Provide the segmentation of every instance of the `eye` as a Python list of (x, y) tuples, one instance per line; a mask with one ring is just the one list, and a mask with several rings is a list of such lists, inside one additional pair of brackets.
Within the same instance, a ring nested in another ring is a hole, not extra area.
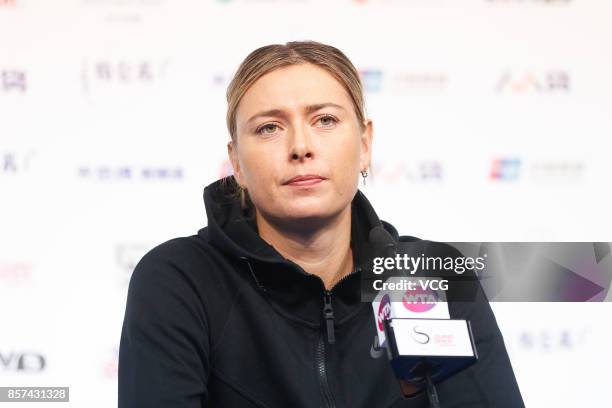
[[(338, 120), (334, 117), (330, 115), (324, 115), (318, 119), (319, 121), (326, 120), (330, 120), (332, 121), (328, 124), (332, 125), (338, 122)], [(325, 125), (325, 127), (328, 127), (330, 125)]]
[(256, 133), (261, 135), (262, 134), (269, 134), (272, 132), (263, 132), (263, 130), (267, 128), (270, 129), (271, 126), (274, 129), (278, 127), (277, 125), (270, 123), (268, 123), (256, 129)]

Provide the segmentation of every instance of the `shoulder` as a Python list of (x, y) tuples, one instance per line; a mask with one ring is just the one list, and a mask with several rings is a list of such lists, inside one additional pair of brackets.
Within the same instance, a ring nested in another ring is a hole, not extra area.
[(181, 318), (184, 323), (195, 319), (202, 324), (218, 330), (231, 308), (231, 304), (237, 298), (230, 295), (238, 292), (239, 274), (234, 272), (234, 268), (221, 253), (201, 236), (193, 235), (172, 238), (158, 244), (146, 252), (135, 266), (130, 279), (128, 287), (126, 312), (131, 316), (147, 316), (146, 320), (166, 319), (171, 322)]
[(215, 269), (215, 258), (219, 256), (218, 252), (214, 247), (197, 235), (191, 235), (171, 238), (156, 245), (150, 249), (140, 258), (133, 271), (130, 280), (130, 286), (156, 284), (171, 281), (199, 280), (208, 272)]
[(208, 261), (218, 255), (218, 251), (204, 239), (199, 234), (188, 236), (175, 237), (162, 242), (149, 249), (142, 257), (139, 263), (147, 263), (154, 262), (161, 263), (190, 264)]

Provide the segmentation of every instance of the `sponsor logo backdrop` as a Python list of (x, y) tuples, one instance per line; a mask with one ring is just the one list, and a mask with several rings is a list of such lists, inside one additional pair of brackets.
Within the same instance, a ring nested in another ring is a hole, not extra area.
[[(368, 116), (374, 120), (374, 159), (364, 191), (382, 218), (395, 224), (402, 234), (443, 241), (612, 241), (612, 198), (610, 194), (612, 119), (612, 55), (610, 51), (612, 4), (605, 0), (336, 0), (235, 0), (213, 1), (179, 0), (0, 0), (0, 309), (4, 328), (0, 332), (0, 384), (21, 386), (70, 386), (71, 407), (108, 407), (116, 405), (118, 346), (128, 281), (135, 264), (150, 247), (176, 236), (190, 235), (206, 224), (202, 187), (231, 171), (226, 154), (225, 89), (234, 71), (247, 53), (262, 45), (306, 38), (329, 43), (342, 49), (360, 70), (366, 92)], [(494, 307), (527, 407), (595, 405), (609, 398), (607, 382), (612, 353), (608, 346), (610, 303), (525, 304), (494, 303)]]

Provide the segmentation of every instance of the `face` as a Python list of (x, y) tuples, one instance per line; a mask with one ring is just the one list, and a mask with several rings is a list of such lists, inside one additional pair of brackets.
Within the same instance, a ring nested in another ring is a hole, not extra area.
[[(237, 144), (228, 143), (228, 152), (234, 171), (234, 176), (240, 185), (246, 188), (259, 214), (269, 219), (292, 221), (314, 220), (333, 216), (347, 208), (356, 193), (361, 170), (369, 168), (371, 156), (372, 124), (370, 120), (364, 122), (366, 130), (362, 131), (349, 95), (339, 82), (325, 70), (312, 64), (300, 64), (274, 70), (261, 77), (246, 92), (237, 109), (236, 117), (237, 133)], [(311, 176), (310, 180), (290, 182), (296, 177)]]

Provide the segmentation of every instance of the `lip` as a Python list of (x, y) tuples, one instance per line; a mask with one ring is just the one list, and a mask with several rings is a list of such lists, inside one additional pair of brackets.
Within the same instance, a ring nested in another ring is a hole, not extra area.
[(299, 175), (294, 177), (285, 183), (285, 185), (298, 186), (308, 186), (317, 184), (326, 179), (325, 178), (317, 175), (311, 174), (304, 175)]

